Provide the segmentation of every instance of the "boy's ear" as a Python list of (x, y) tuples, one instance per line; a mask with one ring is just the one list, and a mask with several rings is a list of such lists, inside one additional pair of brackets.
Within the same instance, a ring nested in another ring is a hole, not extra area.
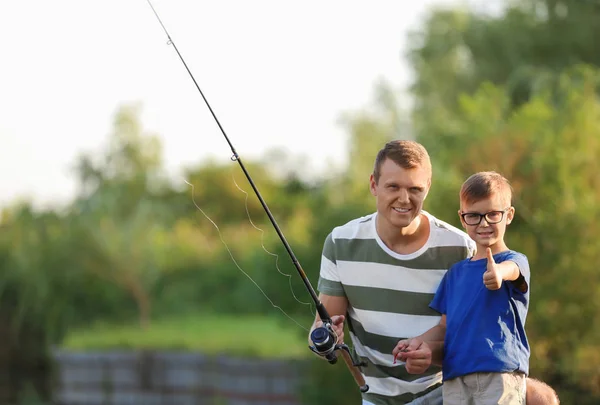
[(463, 228), (467, 229), (467, 225), (465, 224), (461, 215), (461, 210), (458, 210), (458, 213), (461, 224), (463, 227)]
[(507, 225), (509, 225), (512, 221), (514, 218), (515, 213), (515, 209), (512, 205), (507, 212)]

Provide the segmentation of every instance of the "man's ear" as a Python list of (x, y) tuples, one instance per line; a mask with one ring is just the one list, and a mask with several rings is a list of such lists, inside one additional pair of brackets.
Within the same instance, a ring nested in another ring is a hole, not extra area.
[(512, 221), (514, 218), (515, 213), (515, 209), (512, 205), (507, 212), (507, 225), (509, 225)]
[(376, 185), (377, 187), (377, 182), (376, 182), (373, 174), (371, 174), (370, 177), (369, 182), (369, 186), (371, 193), (373, 196), (377, 196), (377, 192)]
[(424, 201), (427, 197), (430, 190), (431, 184), (431, 178), (428, 179), (427, 188), (425, 192), (425, 196), (423, 198)]

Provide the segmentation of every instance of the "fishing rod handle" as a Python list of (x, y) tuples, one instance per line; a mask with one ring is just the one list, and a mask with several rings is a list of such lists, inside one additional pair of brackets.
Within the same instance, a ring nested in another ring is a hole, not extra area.
[(350, 354), (344, 350), (341, 350), (342, 357), (348, 369), (352, 375), (361, 392), (364, 393), (368, 391), (370, 387), (366, 383), (364, 377), (360, 371), (358, 367), (354, 366), (354, 363), (350, 356)]
[(349, 371), (353, 377), (361, 392), (367, 392), (369, 388), (359, 368), (361, 366), (366, 366), (366, 363), (360, 361), (354, 362), (350, 354), (350, 350), (347, 345), (342, 343), (338, 344), (336, 341), (337, 336), (334, 334), (330, 320), (329, 320), (320, 327), (315, 328), (310, 335), (311, 340), (315, 346), (308, 346), (312, 351), (328, 360), (331, 365), (337, 363), (337, 351), (341, 352), (344, 361)]

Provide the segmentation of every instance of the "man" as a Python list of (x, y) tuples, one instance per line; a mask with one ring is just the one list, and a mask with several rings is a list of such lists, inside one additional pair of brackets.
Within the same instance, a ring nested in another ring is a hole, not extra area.
[[(423, 146), (413, 141), (393, 141), (386, 144), (376, 157), (373, 173), (370, 177), (370, 190), (376, 201), (377, 212), (357, 219), (334, 229), (325, 241), (318, 287), (321, 301), (331, 316), (339, 342), (343, 341), (343, 324), (347, 315), (351, 339), (357, 355), (368, 364), (361, 370), (370, 389), (362, 395), (364, 405), (442, 404), (441, 369), (431, 365), (431, 357), (442, 350), (443, 342), (426, 342), (416, 339), (410, 342), (412, 351), (405, 364), (395, 363), (392, 352), (399, 340), (421, 335), (439, 322), (439, 315), (428, 306), (444, 274), (455, 263), (474, 254), (475, 245), (467, 234), (421, 210), (431, 185), (432, 170), (429, 155)], [(552, 404), (543, 399), (554, 394), (551, 388), (528, 380), (528, 405)], [(322, 326), (318, 314), (312, 328)], [(535, 401), (533, 394), (541, 397)]]

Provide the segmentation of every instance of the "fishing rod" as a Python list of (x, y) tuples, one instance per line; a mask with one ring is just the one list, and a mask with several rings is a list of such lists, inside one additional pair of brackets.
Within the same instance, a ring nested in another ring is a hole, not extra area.
[(168, 38), (168, 44), (172, 45), (217, 124), (232, 152), (231, 160), (238, 163), (279, 237), (299, 274), (315, 305), (323, 326), (314, 329), (309, 335), (314, 346), (308, 346), (311, 351), (327, 359), (330, 364), (334, 364), (338, 361), (336, 351), (341, 350), (342, 357), (359, 388), (361, 392), (367, 392), (369, 388), (358, 368), (366, 364), (353, 361), (347, 344), (337, 344), (337, 336), (332, 329), (332, 321), (325, 307), (319, 299), (314, 289), (271, 212), (230, 140), (184, 59), (150, 0), (146, 0)]

